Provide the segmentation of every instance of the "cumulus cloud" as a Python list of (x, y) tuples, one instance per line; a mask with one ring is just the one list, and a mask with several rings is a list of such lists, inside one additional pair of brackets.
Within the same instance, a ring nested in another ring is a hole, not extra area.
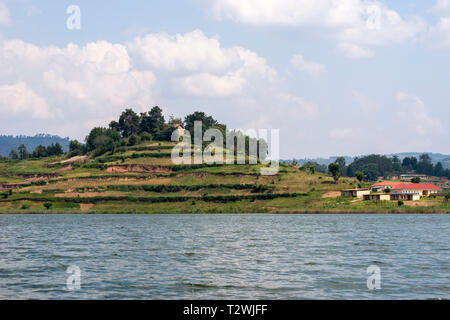
[[(115, 118), (120, 111), (126, 106), (132, 106), (142, 111), (152, 103), (152, 87), (156, 80), (154, 74), (148, 70), (139, 71), (132, 67), (126, 47), (120, 44), (114, 44), (103, 41), (89, 43), (84, 46), (69, 44), (65, 47), (47, 46), (40, 47), (20, 40), (7, 40), (0, 43), (0, 85), (2, 89), (2, 97), (6, 96), (9, 100), (3, 100), (2, 108), (7, 108), (5, 104), (11, 104), (11, 100), (17, 101), (12, 104), (15, 116), (20, 116), (23, 121), (32, 118), (44, 119), (53, 116), (58, 116), (58, 123), (51, 123), (56, 127), (63, 127), (75, 121), (79, 122), (78, 126), (72, 127), (70, 134), (79, 136), (81, 132), (88, 129), (87, 119), (93, 120), (98, 119), (105, 121)], [(4, 129), (10, 127), (9, 118), (6, 114), (0, 121)], [(24, 94), (20, 100), (13, 98)]]
[(316, 62), (310, 61), (305, 60), (303, 56), (301, 55), (294, 55), (291, 59), (291, 64), (299, 70), (305, 72), (311, 76), (316, 77), (320, 76), (322, 73), (326, 72), (326, 66), (322, 64)]
[(0, 113), (3, 117), (27, 114), (36, 119), (50, 119), (60, 114), (60, 110), (58, 109), (51, 111), (45, 99), (36, 94), (32, 89), (28, 87), (26, 83), (22, 82), (18, 82), (11, 85), (0, 85)]
[(4, 24), (3, 25), (11, 23), (10, 12), (8, 7), (2, 2), (0, 2), (0, 25)]
[(82, 139), (94, 125), (106, 125), (111, 119), (116, 119), (125, 107), (131, 107), (138, 112), (147, 111), (154, 103), (162, 104), (167, 112), (182, 115), (193, 111), (185, 108), (200, 107), (222, 121), (239, 125), (249, 123), (262, 124), (270, 113), (270, 124), (276, 126), (276, 119), (281, 120), (287, 116), (290, 128), (298, 119), (311, 119), (318, 115), (318, 107), (301, 97), (285, 92), (276, 71), (269, 65), (265, 59), (254, 52), (241, 47), (223, 47), (217, 37), (208, 37), (198, 30), (184, 34), (171, 35), (163, 34), (151, 34), (137, 38), (125, 44), (100, 41), (79, 45), (70, 43), (65, 46), (39, 46), (20, 40), (10, 40), (0, 41), (0, 63), (1, 111), (0, 125), (5, 133), (25, 133), (30, 128), (44, 128), (39, 130)]
[(437, 2), (435, 4), (429, 11), (435, 14), (440, 15), (448, 13), (450, 13), (450, 0), (437, 0)]
[(374, 55), (366, 46), (391, 45), (414, 39), (420, 34), (426, 31), (428, 25), (419, 17), (412, 17), (404, 20), (396, 11), (389, 9), (386, 5), (376, 1), (348, 0), (250, 0), (246, 1), (232, 0), (213, 0), (207, 9), (218, 19), (230, 19), (237, 22), (254, 25), (282, 25), (297, 28), (318, 28), (338, 41), (340, 51), (348, 57), (353, 58), (369, 57)]
[(163, 33), (146, 35), (145, 37), (137, 37), (127, 44), (127, 48), (135, 62), (144, 68), (161, 71), (174, 75), (173, 88), (176, 93), (197, 96), (215, 96), (220, 97), (237, 95), (251, 89), (252, 85), (260, 81), (274, 81), (276, 77), (276, 71), (267, 64), (266, 60), (250, 50), (238, 47), (223, 48), (217, 37), (209, 38), (199, 30), (195, 30), (185, 34), (168, 35)]
[(407, 94), (403, 92), (398, 92), (396, 96), (396, 100), (400, 103), (400, 108), (397, 115), (399, 120), (403, 123), (408, 125), (420, 136), (432, 136), (439, 135), (443, 133), (443, 127), (441, 121), (430, 116), (427, 108), (421, 99), (416, 96)]

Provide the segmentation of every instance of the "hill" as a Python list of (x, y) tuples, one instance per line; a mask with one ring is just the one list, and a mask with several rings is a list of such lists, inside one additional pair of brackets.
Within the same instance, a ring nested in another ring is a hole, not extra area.
[(278, 174), (271, 176), (261, 176), (260, 171), (262, 164), (251, 165), (247, 164), (217, 165), (198, 164), (194, 165), (173, 165), (170, 155), (175, 144), (170, 142), (149, 141), (132, 146), (121, 147), (113, 153), (109, 153), (98, 156), (91, 154), (69, 158), (65, 156), (0, 162), (0, 213), (260, 213), (373, 212), (450, 212), (450, 206), (438, 199), (421, 201), (418, 206), (407, 206), (399, 207), (396, 202), (385, 202), (359, 201), (352, 198), (340, 197), (340, 189), (358, 187), (358, 182), (354, 179), (342, 177), (336, 185), (330, 175), (286, 164), (281, 165)]
[(64, 151), (67, 151), (69, 148), (69, 138), (62, 138), (56, 135), (42, 134), (38, 134), (34, 136), (18, 136), (4, 135), (0, 135), (0, 155), (5, 157), (9, 155), (10, 151), (13, 149), (17, 150), (18, 147), (22, 144), (24, 144), (28, 150), (32, 152), (35, 148), (41, 145), (45, 147), (49, 146), (52, 144), (58, 143), (62, 146)]

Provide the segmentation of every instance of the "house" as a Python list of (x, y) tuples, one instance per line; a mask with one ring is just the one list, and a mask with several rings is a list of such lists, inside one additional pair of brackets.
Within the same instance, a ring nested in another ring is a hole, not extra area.
[(176, 124), (173, 124), (173, 128), (178, 131), (178, 135), (181, 136), (185, 135), (184, 134), (184, 126), (183, 128), (182, 124), (178, 123), (174, 123)]
[(363, 200), (366, 201), (390, 201), (391, 199), (390, 194), (384, 193), (375, 193), (373, 194), (369, 194), (363, 195)]
[(405, 182), (395, 181), (381, 181), (383, 182), (378, 182), (372, 185), (371, 188), (373, 192), (376, 192), (383, 191), (386, 189), (391, 189), (398, 185), (399, 185)]
[(346, 190), (341, 190), (341, 196), (354, 197), (359, 198), (363, 198), (364, 195), (369, 194), (370, 194), (370, 190), (368, 189), (344, 189)]
[(393, 201), (419, 201), (420, 199), (420, 195), (417, 193), (391, 193), (390, 196), (390, 200)]
[(429, 183), (418, 183), (404, 182), (404, 183), (397, 185), (393, 188), (391, 189), (392, 193), (405, 194), (418, 194), (421, 196), (430, 196), (430, 195), (439, 193), (443, 189), (441, 188)]
[(428, 180), (429, 177), (427, 175), (421, 174), (402, 174), (401, 176), (400, 174), (400, 179), (403, 180), (410, 180), (414, 178), (420, 178), (422, 180)]

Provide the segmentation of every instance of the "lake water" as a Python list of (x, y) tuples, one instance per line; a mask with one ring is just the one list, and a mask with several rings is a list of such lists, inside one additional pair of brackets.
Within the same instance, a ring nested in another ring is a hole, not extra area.
[[(450, 215), (4, 215), (0, 215), (0, 298), (6, 299), (327, 299), (450, 299)], [(372, 265), (379, 266), (381, 274), (381, 290), (369, 290), (367, 286), (367, 268)], [(69, 291), (65, 283), (70, 275), (65, 272), (71, 264), (80, 268), (80, 290)]]

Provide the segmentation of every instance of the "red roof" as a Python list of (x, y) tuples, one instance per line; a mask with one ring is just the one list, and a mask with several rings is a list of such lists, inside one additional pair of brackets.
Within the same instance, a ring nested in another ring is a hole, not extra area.
[(442, 188), (441, 188), (429, 183), (418, 183), (404, 182), (395, 186), (394, 186), (393, 190), (438, 190), (442, 190)]
[(383, 182), (378, 182), (372, 185), (371, 187), (382, 186), (396, 186), (404, 183), (405, 182), (393, 181), (381, 181)]

